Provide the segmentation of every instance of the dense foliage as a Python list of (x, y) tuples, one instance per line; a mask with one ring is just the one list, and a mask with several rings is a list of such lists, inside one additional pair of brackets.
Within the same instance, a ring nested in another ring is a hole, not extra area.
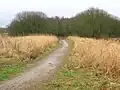
[(11, 23), (8, 27), (8, 34), (14, 36), (21, 35), (25, 35), (32, 34), (35, 33), (33, 34), (43, 32), (45, 33), (47, 27), (46, 22), (47, 17), (44, 13), (40, 12), (21, 12), (23, 13), (18, 13), (16, 16), (16, 17)]
[(11, 23), (8, 27), (8, 34), (11, 35), (21, 35), (36, 34), (51, 34), (59, 36), (77, 35), (79, 36), (90, 37), (97, 37), (95, 38), (104, 37), (119, 37), (120, 35), (120, 22), (119, 18), (116, 17), (110, 14), (103, 10), (96, 8), (89, 8), (89, 9), (80, 13), (75, 16), (70, 18), (66, 18), (62, 17), (62, 18), (55, 16), (57, 17), (50, 17), (52, 18), (47, 17), (44, 13), (40, 12), (26, 12), (18, 13), (16, 17)]

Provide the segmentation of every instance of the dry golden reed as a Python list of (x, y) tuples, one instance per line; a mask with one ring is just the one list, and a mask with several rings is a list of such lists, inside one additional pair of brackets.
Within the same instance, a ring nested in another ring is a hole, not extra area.
[(91, 68), (95, 70), (97, 69), (98, 70), (102, 72), (103, 74), (108, 75), (113, 78), (118, 78), (120, 75), (120, 43), (116, 41), (110, 40), (106, 40), (102, 39), (98, 40), (89, 38), (85, 38), (69, 36), (68, 39), (72, 40), (74, 43), (74, 47), (71, 53), (70, 54), (69, 59), (71, 63), (69, 63), (69, 68), (74, 69), (87, 68)]
[(45, 52), (47, 50), (51, 49), (51, 47), (55, 46), (58, 40), (57, 37), (53, 36), (49, 36), (39, 35), (37, 36), (29, 36), (19, 37), (15, 37), (3, 36), (5, 37), (0, 36), (0, 57), (7, 58), (15, 58), (21, 60), (27, 60), (27, 58), (29, 59), (33, 59), (39, 56)]

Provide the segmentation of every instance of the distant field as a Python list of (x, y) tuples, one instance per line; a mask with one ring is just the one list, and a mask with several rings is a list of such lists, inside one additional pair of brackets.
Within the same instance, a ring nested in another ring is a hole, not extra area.
[(7, 28), (1, 28), (0, 26), (0, 34), (7, 33), (7, 29), (6, 31)]
[(57, 74), (56, 79), (49, 83), (47, 87), (48, 87), (48, 90), (58, 90), (56, 89), (63, 90), (119, 90), (120, 88), (120, 42), (113, 39), (108, 40), (100, 39), (98, 40), (90, 38), (83, 38), (72, 36), (68, 37), (68, 39), (74, 43), (72, 51), (70, 52), (68, 61), (66, 60), (67, 64), (66, 62), (64, 66)]
[(31, 36), (17, 37), (1, 36), (0, 37), (0, 81), (3, 80), (9, 79), (8, 78), (8, 77), (13, 75), (17, 73), (23, 72), (25, 66), (22, 64), (26, 64), (30, 62), (29, 61), (36, 59), (36, 58), (41, 56), (45, 54), (44, 53), (52, 50), (57, 44), (58, 40), (56, 36), (51, 36), (40, 35), (36, 36)]

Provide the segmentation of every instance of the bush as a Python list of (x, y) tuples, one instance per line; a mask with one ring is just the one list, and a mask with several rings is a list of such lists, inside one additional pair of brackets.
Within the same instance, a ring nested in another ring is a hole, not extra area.
[(8, 27), (8, 34), (14, 36), (23, 35), (27, 35), (32, 34), (35, 33), (33, 34), (40, 33), (42, 31), (44, 31), (45, 34), (46, 26), (46, 20), (45, 20), (47, 17), (44, 13), (40, 12), (21, 12), (23, 13), (18, 13), (16, 16), (16, 17), (11, 23)]

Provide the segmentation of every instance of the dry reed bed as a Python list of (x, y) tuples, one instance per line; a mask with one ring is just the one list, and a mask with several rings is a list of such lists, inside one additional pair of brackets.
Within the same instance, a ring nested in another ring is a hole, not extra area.
[(76, 70), (82, 68), (92, 68), (94, 70), (98, 69), (97, 70), (101, 71), (102, 74), (107, 75), (108, 75), (113, 78), (119, 78), (120, 76), (120, 43), (112, 40), (105, 40), (101, 39), (99, 40), (87, 38), (74, 37), (71, 36), (67, 38), (69, 39), (73, 41), (74, 41), (74, 47), (71, 53), (70, 54), (69, 58), (70, 62), (68, 66), (69, 69), (73, 69)]
[(53, 36), (47, 36), (41, 35), (39, 36), (32, 36), (16, 37), (10, 37), (6, 36), (2, 37), (1, 35), (0, 40), (0, 57), (3, 58), (1, 57), (6, 58), (14, 58), (20, 60), (24, 60), (22, 61), (26, 60), (33, 59), (39, 56), (45, 52), (46, 50), (50, 50), (51, 48), (51, 47), (55, 46), (58, 40), (57, 37)]

